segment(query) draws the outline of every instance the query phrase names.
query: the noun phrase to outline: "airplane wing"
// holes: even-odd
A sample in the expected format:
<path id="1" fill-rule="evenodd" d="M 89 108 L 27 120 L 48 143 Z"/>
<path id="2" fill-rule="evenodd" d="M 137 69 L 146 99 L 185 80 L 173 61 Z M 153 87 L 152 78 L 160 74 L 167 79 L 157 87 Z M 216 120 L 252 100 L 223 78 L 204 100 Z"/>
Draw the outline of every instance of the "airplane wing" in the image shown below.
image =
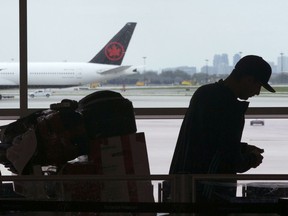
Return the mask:
<path id="1" fill-rule="evenodd" d="M 0 85 L 10 86 L 10 85 L 12 86 L 19 85 L 15 82 L 14 82 L 11 80 L 0 78 Z"/>
<path id="2" fill-rule="evenodd" d="M 99 72 L 99 74 L 104 75 L 110 75 L 117 74 L 123 72 L 127 71 L 126 70 L 131 68 L 133 66 L 121 66 L 111 69 L 101 72 Z M 134 70 L 131 72 L 135 72 Z"/>

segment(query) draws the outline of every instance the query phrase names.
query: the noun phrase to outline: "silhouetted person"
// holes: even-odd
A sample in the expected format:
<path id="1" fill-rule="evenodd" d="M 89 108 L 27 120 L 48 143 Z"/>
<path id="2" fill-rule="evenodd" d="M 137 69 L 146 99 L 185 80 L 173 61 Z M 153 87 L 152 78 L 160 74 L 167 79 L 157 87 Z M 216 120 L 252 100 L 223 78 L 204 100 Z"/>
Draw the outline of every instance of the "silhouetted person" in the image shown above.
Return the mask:
<path id="1" fill-rule="evenodd" d="M 241 142 L 242 133 L 245 121 L 245 113 L 250 103 L 245 100 L 259 94 L 262 86 L 270 92 L 276 92 L 268 83 L 271 75 L 271 67 L 264 59 L 258 56 L 248 55 L 239 60 L 232 72 L 225 80 L 220 80 L 215 83 L 202 86 L 197 89 L 192 97 L 189 107 L 183 121 L 180 131 L 172 161 L 170 169 L 170 174 L 233 174 L 246 172 L 249 169 L 258 167 L 262 162 L 264 150 L 246 143 Z M 221 202 L 229 197 L 236 196 L 236 187 L 220 187 L 222 181 L 217 182 L 213 180 L 197 184 L 196 202 Z"/>

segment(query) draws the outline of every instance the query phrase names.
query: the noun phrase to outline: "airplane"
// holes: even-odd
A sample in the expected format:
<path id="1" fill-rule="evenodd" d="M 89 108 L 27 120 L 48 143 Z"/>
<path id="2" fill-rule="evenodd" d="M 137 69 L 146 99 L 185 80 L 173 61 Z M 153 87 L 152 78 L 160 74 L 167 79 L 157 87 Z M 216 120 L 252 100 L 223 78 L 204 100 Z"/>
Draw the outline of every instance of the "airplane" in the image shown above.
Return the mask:
<path id="1" fill-rule="evenodd" d="M 28 88 L 61 88 L 79 86 L 111 79 L 136 73 L 138 68 L 130 65 L 121 65 L 127 49 L 137 23 L 133 22 L 128 22 L 89 62 L 33 62 L 28 62 Z M 0 63 L 0 88 L 14 88 L 19 87 L 19 63 L 15 62 L 9 63 Z M 2 95 L 0 93 L 0 99 L 2 99 Z"/>

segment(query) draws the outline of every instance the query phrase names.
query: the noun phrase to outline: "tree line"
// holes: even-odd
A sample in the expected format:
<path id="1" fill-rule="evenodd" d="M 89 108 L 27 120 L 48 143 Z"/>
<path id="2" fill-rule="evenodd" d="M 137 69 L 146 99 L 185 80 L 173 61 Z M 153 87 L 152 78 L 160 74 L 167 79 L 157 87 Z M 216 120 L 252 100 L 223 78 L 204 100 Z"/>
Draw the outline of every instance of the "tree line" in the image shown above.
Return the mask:
<path id="1" fill-rule="evenodd" d="M 193 85 L 201 85 L 207 83 L 212 83 L 217 81 L 220 79 L 225 79 L 229 74 L 209 74 L 202 72 L 198 73 L 194 73 L 191 75 L 181 70 L 166 70 L 159 73 L 155 71 L 138 72 L 134 74 L 119 78 L 106 81 L 105 84 L 117 85 L 121 85 L 125 84 L 130 85 L 134 85 L 140 82 L 145 84 L 143 85 L 178 85 L 183 84 L 183 81 L 187 81 Z M 288 73 L 273 73 L 270 79 L 270 84 L 288 84 Z"/>

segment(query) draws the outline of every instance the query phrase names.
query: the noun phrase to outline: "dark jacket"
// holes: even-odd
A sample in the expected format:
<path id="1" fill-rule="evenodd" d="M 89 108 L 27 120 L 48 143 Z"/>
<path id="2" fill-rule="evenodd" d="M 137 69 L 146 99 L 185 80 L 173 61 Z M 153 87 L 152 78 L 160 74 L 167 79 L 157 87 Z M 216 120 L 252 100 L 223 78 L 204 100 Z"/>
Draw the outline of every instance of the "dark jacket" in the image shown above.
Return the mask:
<path id="1" fill-rule="evenodd" d="M 249 103 L 244 101 L 239 101 L 228 87 L 225 86 L 223 80 L 212 84 L 205 85 L 197 89 L 192 98 L 188 109 L 182 124 L 173 157 L 170 169 L 170 174 L 179 174 L 183 173 L 200 174 L 214 173 L 223 174 L 234 174 L 244 172 L 251 168 L 251 161 L 254 157 L 249 153 L 245 152 L 246 143 L 241 143 L 241 140 L 245 119 L 244 115 L 248 107 Z"/>

